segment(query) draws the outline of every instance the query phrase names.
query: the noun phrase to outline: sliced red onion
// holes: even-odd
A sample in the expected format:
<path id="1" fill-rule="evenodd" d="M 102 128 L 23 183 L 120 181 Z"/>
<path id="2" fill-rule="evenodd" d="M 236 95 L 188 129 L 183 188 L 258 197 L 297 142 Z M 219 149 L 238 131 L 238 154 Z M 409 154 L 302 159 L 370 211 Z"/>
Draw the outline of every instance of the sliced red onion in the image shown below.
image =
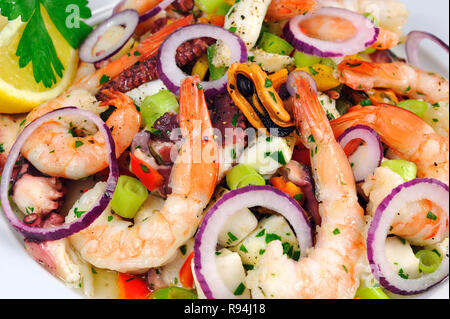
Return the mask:
<path id="1" fill-rule="evenodd" d="M 425 274 L 416 279 L 405 279 L 401 277 L 393 269 L 387 258 L 385 245 L 386 239 L 393 221 L 398 211 L 409 202 L 425 199 L 431 201 L 440 207 L 448 216 L 449 212 L 449 186 L 435 179 L 414 179 L 397 187 L 381 202 L 376 211 L 368 232 L 367 247 L 368 258 L 370 263 L 373 274 L 383 287 L 396 294 L 407 295 L 412 295 L 421 293 L 431 288 L 448 277 L 449 271 L 449 256 L 448 248 L 443 257 L 441 264 L 435 272 L 429 274 Z"/>
<path id="2" fill-rule="evenodd" d="M 202 290 L 207 298 L 231 299 L 235 298 L 233 292 L 229 291 L 222 281 L 218 273 L 215 260 L 215 253 L 219 234 L 229 217 L 241 209 L 259 206 L 267 208 L 275 211 L 282 215 L 289 222 L 297 236 L 301 250 L 301 257 L 305 256 L 308 248 L 312 247 L 312 230 L 310 225 L 305 216 L 305 212 L 296 201 L 284 193 L 270 186 L 248 186 L 227 193 L 209 209 L 204 218 L 195 239 L 194 250 L 194 269 L 197 280 Z"/>
<path id="3" fill-rule="evenodd" d="M 366 177 L 373 173 L 376 168 L 380 166 L 383 158 L 383 147 L 379 135 L 370 127 L 362 125 L 357 125 L 346 130 L 337 140 L 344 149 L 348 143 L 356 139 L 360 139 L 365 142 L 367 151 L 360 156 L 353 156 L 352 161 L 352 167 L 356 182 L 358 183 L 364 181 Z"/>
<path id="4" fill-rule="evenodd" d="M 139 23 L 142 23 L 155 16 L 159 13 L 164 10 L 176 0 L 164 0 L 161 2 L 154 8 L 141 15 L 139 19 Z"/>
<path id="5" fill-rule="evenodd" d="M 235 34 L 223 28 L 208 24 L 193 24 L 179 29 L 170 35 L 161 46 L 158 55 L 158 59 L 157 67 L 160 78 L 169 90 L 175 94 L 179 93 L 180 86 L 183 80 L 188 76 L 176 65 L 175 58 L 178 47 L 185 42 L 194 39 L 201 37 L 208 37 L 220 40 L 227 44 L 231 53 L 231 63 L 247 61 L 247 50 L 245 44 L 241 38 Z M 226 92 L 226 87 L 228 79 L 228 71 L 223 77 L 215 81 L 201 82 L 206 97 L 209 98 L 221 93 Z"/>
<path id="6" fill-rule="evenodd" d="M 100 24 L 85 40 L 81 46 L 79 52 L 79 56 L 81 60 L 87 63 L 98 63 L 111 57 L 118 53 L 134 34 L 139 22 L 139 12 L 129 9 L 120 12 L 114 15 Z M 115 43 L 104 53 L 98 56 L 93 55 L 93 49 L 101 36 L 113 26 L 125 26 L 125 30 L 120 40 Z"/>
<path id="7" fill-rule="evenodd" d="M 407 59 L 408 63 L 412 64 L 420 68 L 419 53 L 419 47 L 422 40 L 427 39 L 431 40 L 437 44 L 449 53 L 449 46 L 443 41 L 434 35 L 427 32 L 419 31 L 412 31 L 407 35 L 407 40 L 405 44 Z"/>
<path id="8" fill-rule="evenodd" d="M 317 91 L 317 86 L 315 81 L 310 74 L 304 71 L 297 70 L 289 74 L 289 75 L 286 82 L 286 86 L 289 93 L 292 97 L 296 97 L 297 93 L 297 86 L 296 82 L 295 77 L 301 77 L 307 79 L 314 90 L 316 93 Z"/>
<path id="9" fill-rule="evenodd" d="M 312 13 L 298 16 L 291 19 L 286 25 L 284 29 L 284 38 L 293 45 L 297 50 L 311 55 L 323 57 L 337 57 L 354 54 L 363 51 L 375 42 L 378 38 L 379 30 L 374 23 L 361 14 L 345 9 L 328 7 L 324 7 Z M 314 16 L 326 16 L 342 18 L 351 22 L 357 30 L 357 34 L 348 40 L 340 41 L 326 41 L 310 37 L 303 32 L 300 27 L 300 23 L 305 20 L 312 18 Z"/>
<path id="10" fill-rule="evenodd" d="M 5 215 L 15 229 L 24 235 L 27 239 L 37 241 L 52 241 L 61 239 L 77 233 L 86 228 L 96 220 L 107 207 L 115 190 L 119 174 L 119 170 L 116 157 L 115 144 L 109 128 L 100 118 L 91 112 L 82 110 L 75 107 L 66 107 L 48 113 L 29 124 L 20 134 L 12 148 L 6 162 L 1 179 L 0 190 L 0 199 L 3 211 Z M 41 228 L 31 227 L 20 220 L 16 215 L 11 206 L 9 198 L 9 187 L 14 167 L 19 156 L 22 146 L 35 130 L 43 124 L 57 117 L 62 117 L 65 116 L 82 116 L 93 122 L 97 125 L 100 132 L 105 136 L 106 144 L 109 154 L 109 167 L 110 171 L 106 186 L 106 189 L 96 205 L 74 222 L 51 228 Z"/>

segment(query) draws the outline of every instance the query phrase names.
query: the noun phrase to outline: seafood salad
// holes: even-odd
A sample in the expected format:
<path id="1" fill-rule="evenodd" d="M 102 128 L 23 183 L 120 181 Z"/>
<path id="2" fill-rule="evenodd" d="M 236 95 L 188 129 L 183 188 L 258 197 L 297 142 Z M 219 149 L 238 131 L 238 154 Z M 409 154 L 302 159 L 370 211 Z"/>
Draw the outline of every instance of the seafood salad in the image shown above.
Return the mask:
<path id="1" fill-rule="evenodd" d="M 152 299 L 245 298 L 300 299 L 384 299 L 418 295 L 449 279 L 449 81 L 441 75 L 422 68 L 418 50 L 422 39 L 432 40 L 448 53 L 448 45 L 433 35 L 422 31 L 402 32 L 408 18 L 408 6 L 396 0 L 122 0 L 109 19 L 93 27 L 82 21 L 92 14 L 84 1 L 66 1 L 66 14 L 49 0 L 30 8 L 10 1 L 0 1 L 0 47 L 0 74 L 0 198 L 3 216 L 23 238 L 24 246 L 30 257 L 68 286 L 91 298 Z M 404 43 L 406 60 L 391 50 Z M 68 26 L 72 13 L 80 15 L 72 21 L 76 27 Z"/>

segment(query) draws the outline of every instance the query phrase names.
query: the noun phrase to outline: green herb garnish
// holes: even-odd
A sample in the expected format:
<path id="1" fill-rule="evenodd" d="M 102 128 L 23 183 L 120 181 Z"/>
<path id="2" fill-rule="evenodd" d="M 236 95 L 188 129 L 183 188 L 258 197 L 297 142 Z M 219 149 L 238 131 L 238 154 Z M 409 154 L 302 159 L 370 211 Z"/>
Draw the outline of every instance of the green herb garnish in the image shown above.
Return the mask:
<path id="1" fill-rule="evenodd" d="M 88 6 L 88 2 L 84 0 L 30 0 L 24 1 L 0 0 L 0 9 L 1 15 L 7 17 L 9 21 L 15 20 L 20 16 L 22 22 L 27 23 L 17 48 L 16 54 L 19 58 L 19 67 L 24 69 L 31 61 L 33 68 L 33 72 L 36 83 L 42 82 L 45 87 L 49 88 L 57 82 L 56 75 L 62 79 L 64 67 L 58 56 L 52 40 L 45 25 L 43 17 L 42 7 L 49 13 L 50 18 L 55 26 L 72 48 L 77 49 L 85 38 L 91 33 L 92 27 L 79 20 L 86 19 L 91 17 L 91 11 Z"/>

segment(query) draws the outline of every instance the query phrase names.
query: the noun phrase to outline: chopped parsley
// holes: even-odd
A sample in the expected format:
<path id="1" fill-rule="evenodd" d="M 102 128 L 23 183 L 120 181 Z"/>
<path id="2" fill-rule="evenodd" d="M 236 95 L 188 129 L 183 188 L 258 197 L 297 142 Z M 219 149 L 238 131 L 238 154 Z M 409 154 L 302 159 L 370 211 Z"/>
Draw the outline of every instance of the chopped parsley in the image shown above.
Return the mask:
<path id="1" fill-rule="evenodd" d="M 309 143 L 315 143 L 316 142 L 314 137 L 311 133 L 311 135 L 309 135 L 308 140 Z"/>
<path id="2" fill-rule="evenodd" d="M 336 235 L 340 234 L 340 232 L 339 228 L 335 228 L 337 229 L 334 229 L 333 234 Z"/>
<path id="3" fill-rule="evenodd" d="M 182 245 L 179 249 L 182 254 L 182 255 L 186 255 L 187 250 L 187 246 L 186 245 Z"/>
<path id="4" fill-rule="evenodd" d="M 278 163 L 282 165 L 286 165 L 287 163 L 284 156 L 282 151 L 278 151 L 271 154 L 270 157 L 275 160 L 279 162 Z"/>
<path id="5" fill-rule="evenodd" d="M 229 31 L 234 33 L 235 32 L 237 31 L 237 27 L 233 26 L 234 27 L 230 27 L 229 30 Z"/>
<path id="6" fill-rule="evenodd" d="M 83 144 L 84 146 L 84 143 L 80 141 L 76 141 L 75 144 L 75 148 L 78 148 L 82 146 Z"/>
<path id="7" fill-rule="evenodd" d="M 436 220 L 437 218 L 437 216 L 430 211 L 427 213 L 427 218 L 432 220 Z"/>
<path id="8" fill-rule="evenodd" d="M 232 122 L 233 127 L 236 127 L 237 126 L 237 122 L 239 114 L 239 112 L 237 112 L 233 115 Z"/>
<path id="9" fill-rule="evenodd" d="M 238 239 L 233 233 L 229 232 L 227 234 L 229 238 L 232 242 L 236 241 Z"/>
<path id="10" fill-rule="evenodd" d="M 273 233 L 270 233 L 266 234 L 265 242 L 267 243 L 271 243 L 269 242 L 276 240 L 280 240 L 281 242 L 281 237 L 278 235 Z"/>
<path id="11" fill-rule="evenodd" d="M 263 237 L 265 233 L 265 229 L 264 229 L 260 231 L 255 237 Z"/>
<path id="12" fill-rule="evenodd" d="M 94 267 L 91 266 L 91 270 L 93 274 L 97 274 L 97 272 Z"/>
<path id="13" fill-rule="evenodd" d="M 308 67 L 310 72 L 313 76 L 318 74 L 318 72 L 311 66 Z"/>
<path id="14" fill-rule="evenodd" d="M 242 295 L 245 290 L 246 286 L 245 288 L 245 285 L 241 282 L 238 286 L 234 292 L 235 297 L 236 296 L 238 296 Z"/>
<path id="15" fill-rule="evenodd" d="M 140 164 L 140 166 L 143 172 L 145 173 L 149 173 L 150 171 L 148 167 L 142 164 Z"/>
<path id="16" fill-rule="evenodd" d="M 367 99 L 363 100 L 360 102 L 361 106 L 368 106 L 372 105 L 372 103 L 370 99 Z"/>
<path id="17" fill-rule="evenodd" d="M 275 95 L 273 92 L 269 91 L 269 93 L 272 98 L 275 102 L 276 103 L 278 103 Z"/>
<path id="18" fill-rule="evenodd" d="M 106 83 L 110 81 L 110 77 L 106 75 L 103 75 L 100 80 L 99 83 L 101 85 Z"/>
<path id="19" fill-rule="evenodd" d="M 239 250 L 243 252 L 248 253 L 248 251 L 246 247 L 242 244 L 239 249 Z"/>
<path id="20" fill-rule="evenodd" d="M 26 207 L 25 210 L 26 210 L 26 214 L 30 214 L 34 212 L 34 207 Z"/>
<path id="21" fill-rule="evenodd" d="M 0 144 L 0 153 L 4 153 L 5 152 L 4 145 L 5 144 Z"/>
<path id="22" fill-rule="evenodd" d="M 348 273 L 348 270 L 346 266 L 344 265 L 342 265 L 342 266 L 346 273 Z"/>
<path id="23" fill-rule="evenodd" d="M 267 88 L 272 87 L 273 84 L 271 80 L 267 78 L 266 77 L 265 83 L 265 87 Z"/>
<path id="24" fill-rule="evenodd" d="M 108 222 L 111 222 L 113 220 L 113 216 L 109 215 L 111 216 L 108 216 Z"/>
<path id="25" fill-rule="evenodd" d="M 78 211 L 78 208 L 75 208 L 74 210 L 74 214 L 75 214 L 77 218 L 81 218 L 81 216 L 85 213 L 87 212 L 85 211 Z"/>
<path id="26" fill-rule="evenodd" d="M 259 251 L 259 255 L 263 255 L 265 253 L 265 249 L 260 249 Z"/>
<path id="27" fill-rule="evenodd" d="M 409 275 L 404 273 L 404 270 L 401 268 L 398 273 L 399 276 L 404 279 L 408 279 L 409 277 Z"/>
<path id="28" fill-rule="evenodd" d="M 231 150 L 231 153 L 232 159 L 236 159 L 237 156 L 236 151 L 234 148 Z"/>
<path id="29" fill-rule="evenodd" d="M 300 193 L 294 196 L 295 201 L 296 200 L 301 202 L 302 201 L 304 196 L 303 193 Z"/>
<path id="30" fill-rule="evenodd" d="M 136 51 L 138 50 L 134 51 L 133 55 L 134 53 L 134 56 L 138 57 L 136 56 L 141 56 L 142 54 L 138 51 Z"/>
<path id="31" fill-rule="evenodd" d="M 347 66 L 351 68 L 358 67 L 362 65 L 362 63 L 358 63 L 350 64 L 352 63 L 347 63 Z"/>
<path id="32" fill-rule="evenodd" d="M 254 269 L 254 265 L 248 264 L 243 264 L 244 269 L 248 271 L 248 270 L 252 270 Z"/>

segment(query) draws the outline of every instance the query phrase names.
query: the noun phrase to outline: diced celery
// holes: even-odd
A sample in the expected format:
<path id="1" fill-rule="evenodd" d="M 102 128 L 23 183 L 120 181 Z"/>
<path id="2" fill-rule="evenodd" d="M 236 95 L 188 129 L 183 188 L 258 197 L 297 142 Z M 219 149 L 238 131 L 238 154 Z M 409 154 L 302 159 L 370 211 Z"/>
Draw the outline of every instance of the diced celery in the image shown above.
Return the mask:
<path id="1" fill-rule="evenodd" d="M 416 253 L 416 257 L 420 260 L 419 266 L 419 270 L 425 273 L 432 273 L 437 270 L 441 263 L 441 258 L 436 252 L 428 250 L 421 250 Z"/>
<path id="2" fill-rule="evenodd" d="M 266 52 L 275 54 L 286 55 L 290 55 L 294 49 L 292 45 L 283 39 L 273 34 L 266 32 L 264 32 L 257 46 Z"/>
<path id="3" fill-rule="evenodd" d="M 168 90 L 163 90 L 158 93 L 154 95 L 146 97 L 143 102 L 141 106 L 141 113 L 145 124 L 148 130 L 152 130 L 154 123 L 163 115 L 168 112 L 174 112 L 178 113 L 179 109 L 179 105 L 177 100 L 175 96 Z"/>
<path id="4" fill-rule="evenodd" d="M 304 53 L 297 50 L 294 54 L 295 66 L 298 68 L 306 67 L 311 66 L 318 64 L 321 64 L 326 65 L 333 68 L 334 70 L 337 66 L 336 64 L 332 59 L 328 58 L 323 58 L 310 55 Z"/>
<path id="5" fill-rule="evenodd" d="M 208 62 L 210 74 L 210 80 L 213 81 L 217 80 L 224 76 L 226 72 L 226 68 L 224 67 L 217 67 L 212 63 L 215 55 L 216 53 L 216 44 L 209 46 L 207 50 Z"/>
<path id="6" fill-rule="evenodd" d="M 248 165 L 243 164 L 239 164 L 232 169 L 226 176 L 227 183 L 231 190 L 251 185 L 265 185 L 266 183 L 265 179 L 252 167 Z"/>
<path id="7" fill-rule="evenodd" d="M 189 290 L 182 288 L 174 286 L 164 288 L 156 290 L 156 291 L 151 294 L 151 299 L 198 299 L 198 296 L 191 290 Z"/>
<path id="8" fill-rule="evenodd" d="M 297 67 L 304 67 L 311 66 L 317 64 L 319 64 L 321 60 L 321 58 L 303 53 L 299 51 L 296 51 L 294 55 L 295 65 Z"/>
<path id="9" fill-rule="evenodd" d="M 216 15 L 219 16 L 225 16 L 227 14 L 231 7 L 232 6 L 225 2 L 222 2 L 217 8 L 215 12 Z"/>
<path id="10" fill-rule="evenodd" d="M 226 2 L 223 0 L 195 0 L 194 2 L 197 7 L 201 9 L 200 10 L 207 14 L 211 14 L 215 12 L 219 6 Z"/>
<path id="11" fill-rule="evenodd" d="M 130 219 L 135 217 L 139 209 L 148 197 L 148 191 L 144 184 L 137 179 L 124 175 L 119 177 L 116 189 L 113 195 L 111 202 L 111 206 L 113 211 L 118 215 L 124 218 Z"/>
<path id="12" fill-rule="evenodd" d="M 413 163 L 408 161 L 402 160 L 389 160 L 382 162 L 381 166 L 383 167 L 387 167 L 401 176 L 405 181 L 409 181 L 415 179 L 417 175 L 417 166 Z"/>
<path id="13" fill-rule="evenodd" d="M 356 293 L 355 298 L 358 299 L 389 299 L 389 298 L 380 287 L 375 287 L 371 288 L 359 288 Z"/>
<path id="14" fill-rule="evenodd" d="M 407 110 L 417 115 L 422 118 L 427 110 L 428 110 L 428 105 L 426 102 L 410 99 L 412 100 L 405 100 L 398 103 L 398 106 Z"/>

